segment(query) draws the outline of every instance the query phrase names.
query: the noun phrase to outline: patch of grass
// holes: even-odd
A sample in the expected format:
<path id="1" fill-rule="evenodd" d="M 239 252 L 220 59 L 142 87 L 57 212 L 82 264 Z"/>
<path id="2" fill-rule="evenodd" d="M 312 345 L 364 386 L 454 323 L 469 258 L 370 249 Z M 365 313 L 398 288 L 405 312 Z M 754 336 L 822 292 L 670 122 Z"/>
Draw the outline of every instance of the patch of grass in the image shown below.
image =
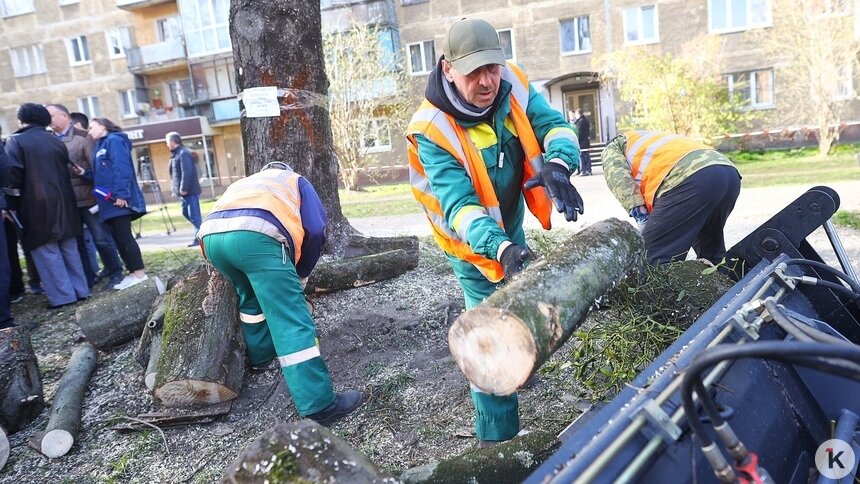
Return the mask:
<path id="1" fill-rule="evenodd" d="M 180 202 L 170 199 L 163 205 L 159 205 L 149 204 L 147 207 L 148 213 L 136 221 L 132 222 L 132 232 L 139 233 L 144 236 L 149 235 L 163 234 L 166 233 L 165 220 L 169 215 L 168 227 L 172 230 L 174 226 L 178 230 L 193 230 L 193 225 L 182 216 Z M 216 200 L 200 200 L 201 215 L 204 217 L 208 214 Z M 173 222 L 171 227 L 169 222 Z"/>
<path id="2" fill-rule="evenodd" d="M 394 405 L 396 401 L 396 395 L 414 381 L 414 377 L 405 372 L 401 372 L 385 380 L 379 384 L 371 386 L 368 396 L 368 401 L 382 407 L 390 407 Z"/>
<path id="3" fill-rule="evenodd" d="M 851 228 L 856 230 L 860 230 L 860 212 L 856 211 L 838 211 L 833 218 L 833 223 L 838 226 Z"/>
<path id="4" fill-rule="evenodd" d="M 142 252 L 144 262 L 147 272 L 155 274 L 163 274 L 172 273 L 190 263 L 203 260 L 200 248 L 187 248 L 169 249 L 154 251 L 146 251 Z"/>
<path id="5" fill-rule="evenodd" d="M 830 156 L 823 157 L 818 154 L 816 148 L 800 148 L 788 150 L 730 152 L 726 154 L 735 164 L 743 177 L 743 187 L 747 188 L 786 184 L 817 184 L 838 181 L 860 180 L 860 167 L 857 162 L 857 154 L 860 150 L 860 146 L 850 144 L 835 146 Z"/>
<path id="6" fill-rule="evenodd" d="M 348 218 L 357 218 L 375 216 L 421 213 L 422 209 L 411 193 L 410 184 L 402 183 L 400 184 L 370 186 L 361 191 L 350 191 L 340 190 L 339 195 L 343 213 Z"/>
<path id="7" fill-rule="evenodd" d="M 124 476 L 136 458 L 150 449 L 153 445 L 159 441 L 160 437 L 152 431 L 147 430 L 140 433 L 135 444 L 132 448 L 121 455 L 114 461 L 109 463 L 111 473 L 104 482 L 107 484 L 116 484 L 126 482 Z"/>

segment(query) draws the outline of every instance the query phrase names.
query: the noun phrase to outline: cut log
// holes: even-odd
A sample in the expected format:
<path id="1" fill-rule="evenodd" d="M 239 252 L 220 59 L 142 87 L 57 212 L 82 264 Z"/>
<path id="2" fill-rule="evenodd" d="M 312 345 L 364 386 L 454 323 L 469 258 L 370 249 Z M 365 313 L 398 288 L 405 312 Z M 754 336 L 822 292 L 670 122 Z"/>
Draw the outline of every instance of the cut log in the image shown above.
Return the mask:
<path id="1" fill-rule="evenodd" d="M 532 264 L 475 308 L 460 315 L 449 330 L 449 346 L 453 357 L 468 380 L 485 392 L 497 395 L 511 395 L 562 345 L 585 318 L 594 301 L 605 293 L 634 267 L 639 267 L 642 262 L 643 243 L 640 235 L 631 224 L 610 218 L 573 235 L 541 259 Z"/>
<path id="2" fill-rule="evenodd" d="M 135 359 L 142 367 L 146 368 L 150 358 L 150 350 L 152 337 L 155 332 L 160 332 L 164 317 L 165 294 L 160 294 L 153 303 L 153 308 L 144 326 L 135 351 Z"/>
<path id="3" fill-rule="evenodd" d="M 25 427 L 40 414 L 44 406 L 44 399 L 40 374 L 35 355 L 32 348 L 28 330 L 21 326 L 0 330 L 0 425 L 11 434 Z"/>
<path id="4" fill-rule="evenodd" d="M 150 391 L 154 390 L 157 373 L 158 364 L 162 342 L 162 332 L 158 332 L 152 336 L 148 362 L 145 369 L 144 376 L 144 381 L 146 386 Z"/>
<path id="5" fill-rule="evenodd" d="M 33 448 L 49 458 L 56 458 L 66 455 L 71 448 L 80 430 L 83 400 L 86 389 L 97 362 L 97 350 L 91 345 L 86 343 L 75 349 L 69 361 L 68 366 L 59 383 L 52 405 L 51 415 L 45 432 L 38 432 L 29 439 L 28 444 Z"/>
<path id="6" fill-rule="evenodd" d="M 7 433 L 0 425 L 0 470 L 1 472 L 6 463 L 10 454 L 10 450 L 11 448 Z"/>
<path id="7" fill-rule="evenodd" d="M 406 484 L 431 483 L 460 483 L 521 482 L 550 456 L 559 447 L 559 442 L 554 433 L 537 431 L 513 439 L 495 446 L 476 450 L 445 460 L 406 470 L 400 477 L 400 481 Z"/>
<path id="8" fill-rule="evenodd" d="M 88 303 L 76 311 L 76 322 L 81 329 L 88 341 L 100 350 L 106 351 L 125 343 L 141 335 L 143 328 L 147 322 L 152 310 L 153 303 L 160 293 L 164 292 L 164 284 L 156 277 L 151 277 L 146 281 L 121 291 L 114 291 L 107 296 Z"/>
<path id="9" fill-rule="evenodd" d="M 381 253 L 346 259 L 338 259 L 319 263 L 312 272 L 305 290 L 307 294 L 320 293 L 325 293 L 358 287 L 374 283 L 378 281 L 394 278 L 418 266 L 418 255 L 404 249 L 398 249 Z"/>
<path id="10" fill-rule="evenodd" d="M 167 406 L 180 406 L 212 404 L 230 400 L 236 397 L 241 387 L 244 370 L 245 347 L 239 324 L 236 293 L 232 285 L 216 271 L 210 276 L 205 268 L 200 268 L 172 288 L 167 294 L 161 344 L 156 371 L 154 395 Z"/>
<path id="11" fill-rule="evenodd" d="M 247 447 L 227 469 L 220 482 L 225 483 L 304 482 L 339 482 L 355 484 L 394 481 L 384 481 L 385 477 L 367 457 L 327 429 L 310 420 L 304 420 L 293 423 L 283 423 L 265 432 Z"/>
<path id="12" fill-rule="evenodd" d="M 391 237 L 368 237 L 357 234 L 351 236 L 343 254 L 343 258 L 354 258 L 396 250 L 405 250 L 409 253 L 417 258 L 419 253 L 419 242 L 417 237 L 413 236 Z"/>

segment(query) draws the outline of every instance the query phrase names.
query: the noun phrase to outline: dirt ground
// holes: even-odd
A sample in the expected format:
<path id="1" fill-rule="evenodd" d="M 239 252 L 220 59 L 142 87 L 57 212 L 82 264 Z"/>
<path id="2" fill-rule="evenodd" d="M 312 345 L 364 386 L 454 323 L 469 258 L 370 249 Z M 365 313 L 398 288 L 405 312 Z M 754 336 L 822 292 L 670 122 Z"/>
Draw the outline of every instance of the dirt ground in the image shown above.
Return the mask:
<path id="1" fill-rule="evenodd" d="M 321 338 L 321 350 L 333 377 L 336 390 L 361 389 L 366 393 L 366 402 L 356 413 L 334 424 L 332 430 L 370 458 L 381 469 L 394 477 L 406 469 L 460 454 L 475 447 L 472 406 L 467 383 L 449 354 L 446 331 L 463 308 L 461 292 L 447 263 L 436 247 L 423 238 L 419 268 L 392 280 L 314 298 L 314 313 Z M 3 483 L 201 483 L 216 482 L 230 462 L 257 436 L 278 423 L 299 419 L 278 369 L 256 374 L 246 373 L 243 389 L 229 414 L 212 423 L 164 430 L 164 439 L 158 431 L 123 433 L 108 428 L 124 418 L 165 409 L 148 393 L 143 381 L 143 370 L 133 358 L 134 340 L 110 353 L 100 352 L 98 365 L 85 397 L 81 435 L 69 455 L 51 461 L 28 447 L 25 439 L 45 427 L 49 414 L 48 408 L 30 426 L 11 436 L 12 454 L 0 476 Z M 602 393 L 582 381 L 582 371 L 570 362 L 577 340 L 572 338 L 544 367 L 539 385 L 519 393 L 522 428 L 560 431 Z M 84 340 L 75 322 L 75 308 L 46 312 L 44 296 L 28 296 L 13 309 L 19 322 L 40 322 L 31 335 L 43 378 L 45 400 L 50 403 L 74 346 Z M 679 300 L 696 292 L 689 288 L 671 293 L 668 300 Z M 583 328 L 599 325 L 602 311 L 594 311 Z M 93 297 L 99 298 L 108 290 L 103 287 Z M 698 314 L 674 312 L 691 319 Z M 552 246 L 552 241 L 544 238 L 543 245 Z"/>

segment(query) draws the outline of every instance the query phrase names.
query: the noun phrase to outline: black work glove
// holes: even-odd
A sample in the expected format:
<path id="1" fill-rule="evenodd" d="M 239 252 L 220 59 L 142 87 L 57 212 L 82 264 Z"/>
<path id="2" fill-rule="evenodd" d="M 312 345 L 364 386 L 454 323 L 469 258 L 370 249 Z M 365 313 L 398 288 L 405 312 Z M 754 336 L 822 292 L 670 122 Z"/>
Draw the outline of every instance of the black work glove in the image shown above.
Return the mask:
<path id="1" fill-rule="evenodd" d="M 526 247 L 516 244 L 511 244 L 504 249 L 502 253 L 499 261 L 503 267 L 505 278 L 508 278 L 520 272 L 524 269 L 526 262 L 532 257 L 532 252 Z"/>
<path id="2" fill-rule="evenodd" d="M 578 216 L 577 213 L 582 214 L 584 213 L 583 201 L 581 197 L 573 186 L 570 181 L 570 173 L 567 167 L 555 162 L 546 162 L 538 174 L 525 182 L 524 188 L 529 189 L 539 186 L 543 186 L 547 189 L 552 200 L 558 212 L 564 213 L 567 221 L 576 221 Z"/>

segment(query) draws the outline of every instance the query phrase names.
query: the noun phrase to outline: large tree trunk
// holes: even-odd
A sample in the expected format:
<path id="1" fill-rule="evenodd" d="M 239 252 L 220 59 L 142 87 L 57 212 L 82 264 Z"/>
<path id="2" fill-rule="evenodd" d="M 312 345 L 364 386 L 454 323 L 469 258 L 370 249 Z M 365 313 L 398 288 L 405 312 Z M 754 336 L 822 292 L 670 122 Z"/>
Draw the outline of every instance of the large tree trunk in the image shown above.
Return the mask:
<path id="1" fill-rule="evenodd" d="M 239 326 L 236 293 L 232 285 L 217 272 L 213 271 L 210 276 L 205 268 L 201 268 L 176 285 L 167 294 L 161 344 L 155 381 L 155 396 L 168 406 L 212 404 L 230 400 L 236 397 L 241 387 L 244 370 L 245 345 Z"/>
<path id="2" fill-rule="evenodd" d="M 431 483 L 448 483 L 452 484 L 459 483 L 521 482 L 534 470 L 544 462 L 559 446 L 559 442 L 554 433 L 542 431 L 535 431 L 495 446 L 477 450 L 445 460 L 406 470 L 399 479 L 406 484 Z"/>
<path id="3" fill-rule="evenodd" d="M 331 292 L 353 288 L 396 277 L 418 266 L 418 257 L 403 249 L 398 249 L 377 254 L 345 259 L 340 259 L 319 263 L 314 269 L 305 288 L 305 292 L 310 294 Z"/>
<path id="4" fill-rule="evenodd" d="M 556 247 L 542 259 L 532 264 L 505 286 L 476 307 L 457 318 L 449 331 L 449 344 L 452 355 L 468 380 L 487 393 L 509 395 L 516 391 L 542 363 L 550 357 L 582 322 L 596 299 L 604 294 L 633 267 L 641 263 L 643 248 L 641 236 L 631 224 L 615 219 L 608 219 L 585 229 Z"/>
<path id="5" fill-rule="evenodd" d="M 2 426 L 0 426 L 0 470 L 1 472 L 6 463 L 10 454 L 10 444 L 8 436 Z"/>
<path id="6" fill-rule="evenodd" d="M 27 426 L 32 420 L 38 416 L 44 407 L 44 399 L 40 374 L 36 358 L 31 345 L 29 333 L 26 328 L 19 326 L 11 328 L 0 330 L 0 424 L 6 431 L 13 433 Z"/>
<path id="7" fill-rule="evenodd" d="M 68 366 L 59 383 L 52 405 L 51 416 L 48 423 L 46 431 L 37 433 L 30 438 L 28 444 L 33 448 L 50 458 L 57 458 L 66 455 L 71 448 L 80 430 L 83 399 L 88 383 L 97 363 L 97 350 L 91 345 L 86 343 L 75 349 L 69 361 Z"/>
<path id="8" fill-rule="evenodd" d="M 121 291 L 115 291 L 107 296 L 91 302 L 78 309 L 76 313 L 76 322 L 81 329 L 88 341 L 100 350 L 107 351 L 140 336 L 150 314 L 155 300 L 164 290 L 164 284 L 156 277 L 152 277 L 146 281 Z"/>
<path id="9" fill-rule="evenodd" d="M 283 160 L 312 183 L 324 203 L 328 216 L 329 251 L 339 253 L 354 230 L 343 215 L 337 190 L 338 178 L 338 164 L 334 153 L 327 99 L 328 86 L 322 44 L 320 2 L 301 0 L 233 0 L 230 7 L 230 30 L 239 92 L 255 87 L 273 86 L 283 90 L 279 98 L 282 108 L 280 117 L 241 118 L 244 144 L 246 175 L 257 173 L 266 163 Z"/>
<path id="10" fill-rule="evenodd" d="M 244 484 L 271 482 L 338 482 L 354 484 L 381 482 L 386 478 L 368 458 L 324 427 L 311 420 L 303 420 L 298 422 L 281 424 L 263 434 L 248 446 L 226 470 L 221 479 L 221 483 Z"/>

